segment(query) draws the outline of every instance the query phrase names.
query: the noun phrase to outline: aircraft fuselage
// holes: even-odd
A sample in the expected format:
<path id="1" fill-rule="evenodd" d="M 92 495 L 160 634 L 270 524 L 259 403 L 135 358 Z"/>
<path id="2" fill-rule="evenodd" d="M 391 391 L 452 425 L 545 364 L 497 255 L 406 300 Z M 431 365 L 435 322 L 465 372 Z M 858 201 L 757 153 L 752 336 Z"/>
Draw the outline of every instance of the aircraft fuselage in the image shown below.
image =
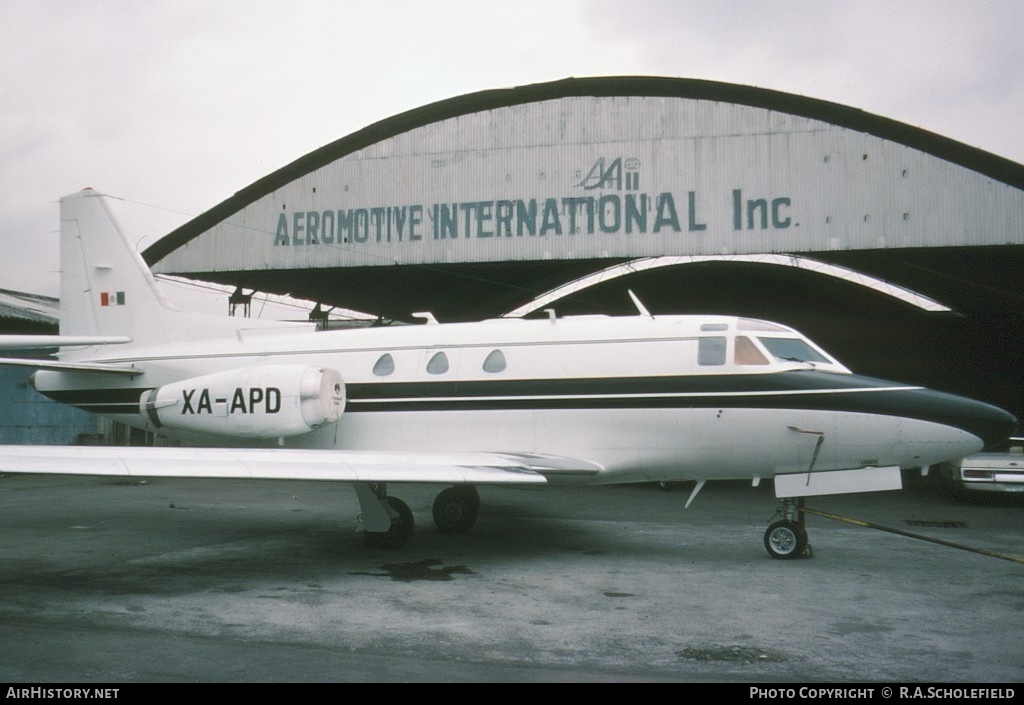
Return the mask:
<path id="1" fill-rule="evenodd" d="M 722 316 L 588 317 L 374 328 L 316 333 L 243 332 L 232 338 L 139 348 L 124 346 L 65 355 L 62 360 L 137 366 L 143 373 L 131 378 L 51 371 L 36 373 L 35 388 L 51 398 L 195 444 L 218 446 L 255 445 L 356 450 L 388 449 L 415 452 L 551 452 L 584 459 L 604 468 L 591 482 L 616 482 L 765 477 L 788 473 L 881 466 L 919 467 L 967 455 L 1012 433 L 1014 418 L 997 408 L 940 392 L 855 375 L 797 332 L 774 323 Z M 300 422 L 309 405 L 295 389 L 321 383 L 297 380 L 306 367 L 336 371 L 341 382 L 340 420 Z"/>

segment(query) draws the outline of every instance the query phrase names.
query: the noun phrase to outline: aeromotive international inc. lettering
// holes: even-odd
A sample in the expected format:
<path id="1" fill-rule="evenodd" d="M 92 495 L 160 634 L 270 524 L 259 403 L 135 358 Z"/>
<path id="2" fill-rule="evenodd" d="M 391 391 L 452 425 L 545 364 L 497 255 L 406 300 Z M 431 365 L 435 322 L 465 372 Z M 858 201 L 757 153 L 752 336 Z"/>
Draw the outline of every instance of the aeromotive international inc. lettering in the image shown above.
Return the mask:
<path id="1" fill-rule="evenodd" d="M 583 189 L 583 195 L 526 198 L 302 210 L 279 214 L 274 231 L 274 246 L 304 246 L 371 243 L 404 243 L 466 239 L 511 238 L 606 234 L 700 233 L 708 228 L 697 191 L 648 193 L 640 190 L 639 160 L 617 158 L 609 162 L 599 159 L 576 187 Z M 782 229 L 796 225 L 790 213 L 792 202 L 789 197 L 751 198 L 740 189 L 733 189 L 727 200 L 732 206 L 724 226 L 736 231 Z"/>

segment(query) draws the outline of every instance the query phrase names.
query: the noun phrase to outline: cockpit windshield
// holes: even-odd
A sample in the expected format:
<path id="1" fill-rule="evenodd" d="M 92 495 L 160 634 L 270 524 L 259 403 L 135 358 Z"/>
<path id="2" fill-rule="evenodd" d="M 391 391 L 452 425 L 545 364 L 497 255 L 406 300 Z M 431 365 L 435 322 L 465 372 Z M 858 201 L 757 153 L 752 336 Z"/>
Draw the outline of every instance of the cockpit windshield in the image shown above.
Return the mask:
<path id="1" fill-rule="evenodd" d="M 803 340 L 798 338 L 764 337 L 757 338 L 771 354 L 778 360 L 803 362 L 832 364 L 831 361 L 815 350 Z"/>

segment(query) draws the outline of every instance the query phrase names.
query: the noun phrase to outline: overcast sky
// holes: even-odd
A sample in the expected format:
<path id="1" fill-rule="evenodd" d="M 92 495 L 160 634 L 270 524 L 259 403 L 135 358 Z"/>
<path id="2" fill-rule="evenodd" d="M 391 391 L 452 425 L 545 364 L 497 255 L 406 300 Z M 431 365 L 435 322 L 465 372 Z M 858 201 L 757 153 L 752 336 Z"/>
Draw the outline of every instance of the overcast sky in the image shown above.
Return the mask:
<path id="1" fill-rule="evenodd" d="M 0 288 L 57 294 L 58 198 L 87 186 L 122 199 L 114 205 L 126 232 L 144 248 L 167 232 L 288 162 L 376 121 L 431 102 L 480 90 L 541 82 L 573 76 L 654 75 L 719 80 L 780 90 L 838 102 L 930 130 L 1024 163 L 1024 3 L 1017 0 L 811 1 L 643 0 L 391 1 L 290 0 L 286 2 L 153 0 L 144 1 L 0 0 Z"/>

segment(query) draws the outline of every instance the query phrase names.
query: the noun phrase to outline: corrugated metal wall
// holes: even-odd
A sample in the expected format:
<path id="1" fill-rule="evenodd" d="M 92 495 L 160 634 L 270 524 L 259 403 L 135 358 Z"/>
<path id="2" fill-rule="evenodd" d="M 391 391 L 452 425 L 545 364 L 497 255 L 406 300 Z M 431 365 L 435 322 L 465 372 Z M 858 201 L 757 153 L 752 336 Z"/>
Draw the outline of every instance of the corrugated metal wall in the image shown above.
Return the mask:
<path id="1" fill-rule="evenodd" d="M 158 271 L 226 271 L 451 262 L 481 262 L 659 255 L 700 255 L 1024 243 L 1024 192 L 978 173 L 900 144 L 825 122 L 761 108 L 713 101 L 665 97 L 588 97 L 574 96 L 463 115 L 413 129 L 341 158 L 268 194 L 159 262 Z"/>
<path id="2" fill-rule="evenodd" d="M 81 434 L 97 434 L 97 418 L 89 413 L 51 401 L 36 392 L 28 383 L 31 370 L 24 368 L 0 367 L 0 398 L 3 402 L 0 406 L 0 444 L 41 444 L 64 445 L 75 443 Z"/>

